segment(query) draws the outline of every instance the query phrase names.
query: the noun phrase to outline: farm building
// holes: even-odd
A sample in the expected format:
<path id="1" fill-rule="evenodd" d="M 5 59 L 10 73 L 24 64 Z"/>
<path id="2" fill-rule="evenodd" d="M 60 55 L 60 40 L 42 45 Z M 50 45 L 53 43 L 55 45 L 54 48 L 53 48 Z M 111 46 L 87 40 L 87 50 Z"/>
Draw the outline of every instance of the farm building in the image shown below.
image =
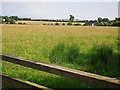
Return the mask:
<path id="1" fill-rule="evenodd" d="M 87 22 L 83 25 L 86 26 L 97 26 L 97 23 L 89 22 Z"/>

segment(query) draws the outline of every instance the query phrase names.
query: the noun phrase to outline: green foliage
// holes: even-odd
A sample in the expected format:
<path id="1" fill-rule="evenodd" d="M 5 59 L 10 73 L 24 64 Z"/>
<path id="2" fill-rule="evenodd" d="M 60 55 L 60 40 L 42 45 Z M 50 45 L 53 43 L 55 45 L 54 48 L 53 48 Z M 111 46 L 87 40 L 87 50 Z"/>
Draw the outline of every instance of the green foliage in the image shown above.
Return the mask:
<path id="1" fill-rule="evenodd" d="M 72 15 L 70 15 L 69 21 L 72 22 L 74 20 L 74 16 Z"/>
<path id="2" fill-rule="evenodd" d="M 4 16 L 5 22 L 9 22 L 10 20 L 8 16 Z"/>
<path id="3" fill-rule="evenodd" d="M 102 21 L 105 22 L 109 22 L 109 19 L 107 18 L 103 18 Z"/>
<path id="4" fill-rule="evenodd" d="M 15 20 L 14 19 L 10 19 L 9 23 L 10 21 L 10 24 L 15 24 Z"/>
<path id="5" fill-rule="evenodd" d="M 120 26 L 120 20 L 113 20 L 111 24 L 111 26 Z"/>
<path id="6" fill-rule="evenodd" d="M 3 17 L 1 18 L 6 20 L 2 23 L 11 24 L 15 24 L 16 16 L 10 16 L 12 17 L 5 16 L 1 16 Z"/>
<path id="7" fill-rule="evenodd" d="M 113 51 L 111 47 L 104 45 L 99 45 L 101 46 L 96 46 L 92 49 L 92 53 L 93 52 L 91 56 L 93 57 L 91 57 L 92 63 L 93 65 L 97 63 L 98 62 L 100 62 L 106 65 L 107 63 L 108 65 L 113 54 Z"/>
<path id="8" fill-rule="evenodd" d="M 9 18 L 11 19 L 18 20 L 19 19 L 18 16 L 10 16 Z"/>
<path id="9" fill-rule="evenodd" d="M 61 43 L 59 44 L 53 48 L 49 55 L 49 58 L 50 62 L 55 63 L 61 63 L 65 62 L 70 63 L 74 63 L 79 57 L 79 47 L 75 44 L 71 44 L 73 45 L 67 46 L 65 47 L 64 43 Z"/>
<path id="10" fill-rule="evenodd" d="M 63 59 L 64 56 L 64 46 L 65 48 L 64 43 L 61 43 L 59 44 L 53 48 L 49 55 L 49 59 L 51 63 L 59 63 L 65 60 L 63 60 L 64 58 Z"/>
<path id="11" fill-rule="evenodd" d="M 66 54 L 66 61 L 70 63 L 72 63 L 76 62 L 76 61 L 79 57 L 79 46 L 75 44 L 73 44 L 67 48 L 66 52 L 65 56 Z"/>
<path id="12" fill-rule="evenodd" d="M 93 86 L 78 80 L 70 79 L 62 77 L 48 73 L 38 70 L 32 69 L 33 68 L 28 68 L 23 66 L 11 63 L 4 61 L 0 61 L 0 64 L 1 62 L 3 67 L 2 69 L 4 73 L 10 76 L 18 78 L 32 82 L 45 86 L 51 88 L 55 89 L 60 88 L 91 88 L 96 86 Z"/>
<path id="13" fill-rule="evenodd" d="M 102 18 L 100 17 L 98 17 L 98 22 L 102 22 Z"/>

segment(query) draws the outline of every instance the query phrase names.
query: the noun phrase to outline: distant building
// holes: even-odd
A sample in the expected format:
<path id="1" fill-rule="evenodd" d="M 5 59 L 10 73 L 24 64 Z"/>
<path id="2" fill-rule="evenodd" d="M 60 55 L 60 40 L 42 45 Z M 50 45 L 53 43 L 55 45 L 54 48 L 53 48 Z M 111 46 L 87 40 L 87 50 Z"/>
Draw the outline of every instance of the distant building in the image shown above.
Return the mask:
<path id="1" fill-rule="evenodd" d="M 91 22 L 87 22 L 83 25 L 86 26 L 96 26 L 98 24 L 96 23 Z"/>
<path id="2" fill-rule="evenodd" d="M 5 19 L 2 19 L 3 22 L 5 22 Z"/>

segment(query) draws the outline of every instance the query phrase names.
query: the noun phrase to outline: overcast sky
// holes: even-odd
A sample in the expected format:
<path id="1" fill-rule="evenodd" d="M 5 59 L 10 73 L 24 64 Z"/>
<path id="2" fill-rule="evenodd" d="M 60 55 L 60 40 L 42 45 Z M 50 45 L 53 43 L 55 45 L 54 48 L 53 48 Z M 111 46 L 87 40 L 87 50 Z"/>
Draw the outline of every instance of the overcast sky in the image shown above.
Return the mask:
<path id="1" fill-rule="evenodd" d="M 2 15 L 6 15 L 11 16 L 13 15 L 21 17 L 39 18 L 56 19 L 68 19 L 70 14 L 74 15 L 76 19 L 97 19 L 99 17 L 106 17 L 112 19 L 114 19 L 117 15 L 118 17 L 118 2 L 48 2 L 48 0 L 46 0 L 43 2 L 16 2 L 13 0 L 14 2 L 9 2 L 6 0 L 5 1 L 7 2 L 2 2 Z"/>

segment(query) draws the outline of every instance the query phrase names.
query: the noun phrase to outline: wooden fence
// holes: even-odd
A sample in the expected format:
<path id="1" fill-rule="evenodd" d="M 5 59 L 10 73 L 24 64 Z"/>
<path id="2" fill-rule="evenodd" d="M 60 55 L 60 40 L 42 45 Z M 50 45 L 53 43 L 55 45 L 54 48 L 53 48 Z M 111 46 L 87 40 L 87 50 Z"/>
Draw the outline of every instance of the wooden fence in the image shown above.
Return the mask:
<path id="1" fill-rule="evenodd" d="M 11 77 L 7 75 L 1 74 L 0 75 L 2 78 L 2 83 L 5 87 L 9 87 L 9 88 L 18 90 L 19 89 L 24 90 L 22 89 L 36 90 L 53 90 L 49 88 L 44 86 L 40 85 L 27 81 L 16 78 Z"/>
<path id="2" fill-rule="evenodd" d="M 5 54 L 1 54 L 0 56 L 2 56 L 2 60 L 17 64 L 28 67 L 35 69 L 44 71 L 50 73 L 61 76 L 69 78 L 75 79 L 86 82 L 92 84 L 96 85 L 95 86 L 97 85 L 98 87 L 113 88 L 120 88 L 120 80 L 115 78 L 112 78 L 104 76 L 91 73 L 83 71 L 77 70 L 72 69 L 56 65 L 44 63 L 39 62 L 34 60 L 26 59 L 19 57 L 9 55 Z"/>

